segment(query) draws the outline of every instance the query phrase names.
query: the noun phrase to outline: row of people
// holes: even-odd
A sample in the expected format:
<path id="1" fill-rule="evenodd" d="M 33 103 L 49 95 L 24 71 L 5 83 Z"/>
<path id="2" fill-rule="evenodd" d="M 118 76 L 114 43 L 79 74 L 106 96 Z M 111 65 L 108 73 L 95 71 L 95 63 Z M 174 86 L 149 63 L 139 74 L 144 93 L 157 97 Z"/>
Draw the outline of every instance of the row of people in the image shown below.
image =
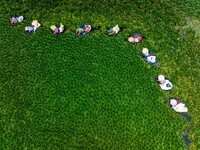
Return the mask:
<path id="1" fill-rule="evenodd" d="M 84 35 L 90 33 L 94 28 L 89 24 L 83 24 L 78 28 L 76 30 L 76 34 L 79 35 Z M 39 20 L 33 20 L 33 22 L 29 25 L 25 27 L 25 31 L 30 32 L 34 32 L 42 25 L 37 21 Z M 142 39 L 142 35 L 138 33 L 134 33 L 136 34 L 133 34 L 128 37 L 128 41 L 133 44 L 140 42 Z M 54 25 L 50 26 L 50 28 L 54 34 L 58 34 L 63 32 L 65 30 L 65 26 L 61 23 L 60 25 Z M 110 28 L 106 33 L 111 36 L 112 35 L 117 35 L 121 30 L 119 26 L 120 25 L 115 25 L 117 26 L 110 27 Z M 11 16 L 10 18 L 10 22 L 13 26 L 13 24 L 21 23 L 24 19 L 24 17 L 22 16 Z"/>
<path id="2" fill-rule="evenodd" d="M 144 48 L 142 51 L 142 55 L 145 61 L 150 64 L 155 64 L 156 62 L 156 55 L 151 52 L 149 52 L 147 48 Z M 87 34 L 91 32 L 93 28 L 91 25 L 87 24 L 83 24 L 83 25 L 76 29 L 76 35 L 83 35 Z M 28 33 L 34 32 L 42 25 L 37 21 L 39 20 L 33 20 L 31 24 L 25 27 L 25 31 L 30 32 Z M 132 44 L 139 43 L 142 39 L 142 34 L 138 33 L 134 33 L 128 37 L 128 41 Z M 60 25 L 51 25 L 50 28 L 53 34 L 59 34 L 65 31 L 65 27 L 61 22 Z M 107 34 L 110 36 L 113 35 L 117 35 L 121 30 L 118 24 L 115 26 L 109 28 L 111 29 L 107 30 Z M 24 19 L 24 17 L 22 16 L 11 16 L 10 19 L 10 23 L 13 24 L 22 22 Z"/>
<path id="3" fill-rule="evenodd" d="M 77 29 L 76 30 L 76 34 L 79 35 L 83 35 L 88 33 L 92 31 L 92 26 L 88 24 L 84 24 L 82 25 Z M 25 31 L 30 32 L 28 33 L 34 32 L 42 25 L 37 21 L 39 20 L 33 20 L 32 23 L 25 27 Z M 64 32 L 65 28 L 65 27 L 61 22 L 60 25 L 51 25 L 50 28 L 53 34 L 58 34 Z M 10 24 L 14 25 L 13 24 L 21 23 L 24 19 L 24 17 L 22 16 L 11 16 L 10 19 Z"/>
<path id="4" fill-rule="evenodd" d="M 169 102 L 170 106 L 177 112 L 181 113 L 182 112 L 187 112 L 188 110 L 184 102 L 176 98 L 172 98 L 174 99 L 170 99 Z M 163 75 L 159 75 L 156 80 L 162 90 L 170 90 L 174 87 L 173 86 L 170 80 Z M 141 54 L 144 60 L 149 64 L 156 64 L 156 55 L 152 52 L 147 49 L 148 48 L 144 48 L 141 50 Z M 87 24 L 83 24 L 78 28 L 76 30 L 76 35 L 83 35 L 87 34 L 91 32 L 93 28 L 91 25 Z M 128 37 L 128 41 L 129 43 L 134 44 L 141 42 L 143 37 L 142 34 L 138 33 L 133 33 L 135 34 L 132 34 Z M 29 25 L 25 27 L 25 31 L 30 32 L 34 32 L 42 25 L 37 21 L 39 20 L 33 20 L 33 22 Z M 64 32 L 65 28 L 65 27 L 61 22 L 60 25 L 54 25 L 50 26 L 50 28 L 53 34 L 58 34 Z M 114 26 L 109 28 L 111 29 L 107 30 L 107 34 L 110 36 L 112 35 L 116 35 L 121 31 L 119 25 Z M 11 16 L 10 19 L 10 23 L 13 24 L 19 23 L 23 21 L 25 17 L 21 16 Z"/>

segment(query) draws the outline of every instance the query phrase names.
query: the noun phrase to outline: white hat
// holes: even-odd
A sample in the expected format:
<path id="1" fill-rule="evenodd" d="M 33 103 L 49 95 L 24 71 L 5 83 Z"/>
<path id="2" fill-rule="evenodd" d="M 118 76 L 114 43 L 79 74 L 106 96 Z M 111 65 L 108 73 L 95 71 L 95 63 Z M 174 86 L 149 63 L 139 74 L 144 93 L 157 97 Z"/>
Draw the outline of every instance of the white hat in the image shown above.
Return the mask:
<path id="1" fill-rule="evenodd" d="M 165 76 L 163 75 L 159 75 L 158 77 L 158 81 L 162 81 L 165 80 Z"/>
<path id="2" fill-rule="evenodd" d="M 165 76 L 164 75 L 160 75 L 158 76 L 158 80 L 161 84 L 165 83 L 166 79 L 165 81 Z"/>
<path id="3" fill-rule="evenodd" d="M 149 54 L 149 50 L 147 48 L 143 48 L 142 50 L 142 54 L 143 53 L 148 56 Z"/>
<path id="4" fill-rule="evenodd" d="M 170 99 L 170 105 L 174 106 L 177 105 L 177 101 L 174 99 Z"/>

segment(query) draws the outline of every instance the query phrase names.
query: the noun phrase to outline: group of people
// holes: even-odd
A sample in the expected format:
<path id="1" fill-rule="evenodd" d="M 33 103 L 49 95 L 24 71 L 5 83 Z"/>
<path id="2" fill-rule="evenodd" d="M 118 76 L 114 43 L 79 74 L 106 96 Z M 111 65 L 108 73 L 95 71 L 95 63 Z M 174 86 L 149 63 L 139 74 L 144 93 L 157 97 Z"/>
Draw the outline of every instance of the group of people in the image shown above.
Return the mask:
<path id="1" fill-rule="evenodd" d="M 188 109 L 183 101 L 178 98 L 169 98 L 168 103 L 171 108 L 176 112 L 182 114 L 188 120 L 189 116 L 188 115 Z M 165 91 L 170 90 L 174 87 L 173 86 L 171 82 L 168 78 L 161 74 L 156 77 L 156 80 L 159 85 L 161 89 Z M 144 60 L 145 61 L 149 64 L 154 65 L 156 64 L 156 55 L 152 52 L 148 50 L 150 49 L 144 48 L 141 50 L 141 54 Z M 128 42 L 132 44 L 135 44 L 141 42 L 143 37 L 142 34 L 138 33 L 134 33 L 128 37 Z M 109 35 L 117 35 L 120 30 L 119 26 L 117 25 L 114 27 L 113 27 L 108 31 Z"/>
<path id="2" fill-rule="evenodd" d="M 84 24 L 82 25 L 78 28 L 76 30 L 76 34 L 79 35 L 83 35 L 88 33 L 92 31 L 92 26 L 88 24 Z M 41 24 L 37 21 L 39 20 L 33 20 L 32 23 L 25 27 L 25 31 L 30 32 L 28 33 L 35 32 L 40 26 L 41 28 Z M 65 27 L 61 22 L 60 25 L 51 25 L 50 28 L 53 34 L 59 34 L 65 31 Z M 15 24 L 20 23 L 24 20 L 24 16 L 11 16 L 10 19 L 10 24 L 13 24 L 11 25 Z"/>
<path id="3" fill-rule="evenodd" d="M 177 98 L 170 98 L 168 102 L 170 107 L 176 112 L 181 113 L 187 113 L 188 111 L 188 109 L 183 101 Z M 170 80 L 163 75 L 158 75 L 156 78 L 157 82 L 162 90 L 170 90 L 174 87 L 173 86 Z M 141 51 L 141 54 L 144 60 L 145 61 L 149 64 L 153 64 L 152 65 L 156 64 L 156 55 L 148 49 L 147 48 L 143 48 Z M 88 24 L 84 24 L 75 30 L 76 35 L 84 35 L 90 33 L 93 29 L 94 28 L 90 25 Z M 142 34 L 138 33 L 133 33 L 135 34 L 131 34 L 128 38 L 128 42 L 132 44 L 135 44 L 141 42 L 143 37 Z M 33 20 L 31 24 L 25 27 L 25 31 L 30 32 L 28 33 L 34 32 L 42 25 L 37 21 L 39 20 Z M 50 28 L 53 34 L 59 34 L 65 31 L 65 27 L 61 22 L 60 25 L 51 25 Z M 118 24 L 117 25 L 109 28 L 106 33 L 110 36 L 115 35 L 117 35 L 121 30 Z M 22 16 L 11 16 L 10 19 L 10 23 L 12 24 L 21 23 L 24 19 L 24 17 Z"/>
<path id="4" fill-rule="evenodd" d="M 187 114 L 188 110 L 188 109 L 183 101 L 178 98 L 169 98 L 168 103 L 171 108 L 176 112 L 182 114 Z M 173 86 L 171 82 L 168 78 L 163 75 L 158 75 L 156 78 L 157 82 L 162 90 L 166 90 L 164 91 L 170 90 L 174 87 Z M 156 64 L 156 55 L 152 52 L 147 49 L 148 48 L 143 48 L 141 51 L 142 56 L 145 61 L 149 64 L 153 64 L 152 65 Z M 135 44 L 141 42 L 143 37 L 142 34 L 138 33 L 134 33 L 128 37 L 128 42 L 132 43 L 130 44 Z M 119 33 L 120 29 L 118 25 L 115 25 L 117 26 L 111 27 L 108 31 L 108 35 L 117 35 Z"/>
<path id="5" fill-rule="evenodd" d="M 169 105 L 172 109 L 173 107 L 173 110 L 179 113 L 187 113 L 188 111 L 188 109 L 183 101 L 177 98 L 170 98 L 169 101 Z M 162 90 L 171 90 L 173 87 L 171 81 L 163 75 L 159 75 L 158 77 L 157 75 L 157 83 L 158 83 Z"/>

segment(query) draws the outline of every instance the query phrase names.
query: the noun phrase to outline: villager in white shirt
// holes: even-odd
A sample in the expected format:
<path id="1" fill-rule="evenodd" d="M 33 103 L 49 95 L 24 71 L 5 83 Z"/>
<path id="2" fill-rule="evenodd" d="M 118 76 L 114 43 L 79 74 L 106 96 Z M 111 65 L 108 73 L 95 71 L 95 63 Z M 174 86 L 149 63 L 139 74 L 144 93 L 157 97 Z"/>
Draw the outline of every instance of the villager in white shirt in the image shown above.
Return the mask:
<path id="1" fill-rule="evenodd" d="M 157 82 L 160 86 L 162 90 L 170 90 L 174 87 L 173 86 L 169 79 L 168 79 L 163 75 L 159 75 L 157 78 Z"/>
<path id="2" fill-rule="evenodd" d="M 169 102 L 170 106 L 174 109 L 173 110 L 179 113 L 188 112 L 188 109 L 183 101 L 177 98 L 171 98 L 170 100 L 169 98 Z"/>
<path id="3" fill-rule="evenodd" d="M 108 33 L 108 35 L 117 35 L 120 31 L 120 27 L 119 29 L 118 23 L 116 26 L 112 27 L 107 31 Z"/>

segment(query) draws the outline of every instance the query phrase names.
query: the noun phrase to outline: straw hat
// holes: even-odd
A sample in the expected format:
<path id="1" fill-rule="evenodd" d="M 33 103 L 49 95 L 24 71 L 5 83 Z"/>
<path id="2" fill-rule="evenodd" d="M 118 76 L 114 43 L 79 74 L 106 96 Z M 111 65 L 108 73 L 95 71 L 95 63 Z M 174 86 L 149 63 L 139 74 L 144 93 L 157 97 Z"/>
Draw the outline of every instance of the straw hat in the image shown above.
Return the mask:
<path id="1" fill-rule="evenodd" d="M 32 25 L 37 26 L 38 22 L 38 20 L 33 20 L 32 23 Z"/>
<path id="2" fill-rule="evenodd" d="M 50 28 L 52 29 L 50 30 L 55 30 L 56 26 L 54 25 L 53 24 Z"/>
<path id="3" fill-rule="evenodd" d="M 174 106 L 177 105 L 177 101 L 175 99 L 171 99 L 170 101 L 170 105 Z"/>
<path id="4" fill-rule="evenodd" d="M 166 79 L 165 81 L 165 76 L 164 75 L 160 75 L 158 76 L 158 80 L 161 84 L 165 83 Z"/>
<path id="5" fill-rule="evenodd" d="M 37 21 L 39 20 L 33 20 L 32 24 L 36 29 L 42 25 Z"/>
<path id="6" fill-rule="evenodd" d="M 142 50 L 142 54 L 143 53 L 148 56 L 149 54 L 149 50 L 147 48 L 143 48 Z"/>
<path id="7" fill-rule="evenodd" d="M 134 38 L 133 37 L 129 37 L 128 40 L 130 42 L 134 42 Z"/>

